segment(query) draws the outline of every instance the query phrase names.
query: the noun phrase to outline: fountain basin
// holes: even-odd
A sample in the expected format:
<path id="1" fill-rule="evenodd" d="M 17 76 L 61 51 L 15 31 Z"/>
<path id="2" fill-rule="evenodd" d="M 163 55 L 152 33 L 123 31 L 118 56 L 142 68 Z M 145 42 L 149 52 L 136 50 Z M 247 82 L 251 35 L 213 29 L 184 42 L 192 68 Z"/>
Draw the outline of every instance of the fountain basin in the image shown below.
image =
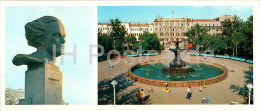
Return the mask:
<path id="1" fill-rule="evenodd" d="M 198 66 L 202 66 L 202 69 L 197 68 L 195 66 L 195 71 L 188 74 L 182 75 L 184 74 L 174 74 L 176 75 L 162 73 L 160 68 L 164 67 L 163 66 L 163 65 L 157 67 L 157 70 L 157 71 L 153 69 L 156 69 L 154 66 L 159 65 L 162 63 L 166 63 L 167 65 L 167 62 L 156 63 L 152 64 L 144 63 L 144 65 L 138 64 L 135 65 L 128 70 L 128 73 L 130 77 L 138 82 L 150 85 L 157 86 L 161 86 L 165 87 L 165 83 L 168 82 L 168 87 L 190 87 L 207 85 L 214 84 L 219 82 L 222 81 L 227 78 L 228 74 L 227 68 L 222 66 L 222 65 L 214 63 L 213 64 L 209 64 L 205 63 L 202 61 L 200 61 L 200 65 Z M 140 68 L 145 67 L 147 67 L 147 65 L 153 65 L 152 68 L 147 68 L 151 70 L 152 71 L 143 71 L 147 73 L 138 74 L 138 70 L 140 72 L 142 72 Z M 207 66 L 217 70 L 209 70 L 203 73 L 197 71 L 204 70 L 203 68 L 207 67 Z M 210 74 L 213 72 L 215 72 L 215 74 Z M 143 76 L 143 75 L 147 75 L 148 76 Z M 142 69 L 145 70 L 147 69 Z"/>

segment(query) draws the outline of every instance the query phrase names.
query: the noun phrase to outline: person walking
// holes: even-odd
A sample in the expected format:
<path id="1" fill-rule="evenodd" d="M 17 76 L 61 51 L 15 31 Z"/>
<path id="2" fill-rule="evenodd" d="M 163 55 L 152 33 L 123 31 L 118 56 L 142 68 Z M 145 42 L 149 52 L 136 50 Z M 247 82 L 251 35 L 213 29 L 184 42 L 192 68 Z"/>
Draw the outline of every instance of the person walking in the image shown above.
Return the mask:
<path id="1" fill-rule="evenodd" d="M 144 102 L 145 94 L 144 90 L 142 89 L 141 88 L 140 95 L 141 100 L 142 98 L 142 104 Z"/>
<path id="2" fill-rule="evenodd" d="M 168 86 L 168 82 L 166 82 L 166 89 Z"/>
<path id="3" fill-rule="evenodd" d="M 186 100 L 187 99 L 189 99 L 190 101 L 191 93 L 191 87 L 188 87 L 187 92 Z"/>
<path id="4" fill-rule="evenodd" d="M 136 100 L 139 105 L 140 102 L 140 91 L 138 90 L 136 94 Z"/>
<path id="5" fill-rule="evenodd" d="M 200 93 L 202 90 L 202 86 L 200 86 L 199 91 Z"/>

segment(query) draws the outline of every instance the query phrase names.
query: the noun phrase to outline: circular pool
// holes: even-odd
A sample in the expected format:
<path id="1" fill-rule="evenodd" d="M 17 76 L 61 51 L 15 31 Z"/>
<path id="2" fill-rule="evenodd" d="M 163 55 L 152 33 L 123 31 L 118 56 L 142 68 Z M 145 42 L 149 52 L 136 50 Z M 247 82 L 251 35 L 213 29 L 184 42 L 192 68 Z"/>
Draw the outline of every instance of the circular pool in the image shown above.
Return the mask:
<path id="1" fill-rule="evenodd" d="M 164 73 L 160 70 L 168 63 L 154 63 L 152 64 L 148 64 L 141 66 L 137 67 L 133 72 L 135 75 L 146 78 L 151 79 L 161 80 L 170 81 L 182 81 L 197 80 L 206 79 L 210 78 L 215 77 L 223 73 L 223 70 L 217 67 L 212 65 L 208 65 L 200 63 L 196 64 L 186 64 L 191 67 L 195 70 L 195 71 L 188 74 L 170 74 Z"/>
<path id="2" fill-rule="evenodd" d="M 168 86 L 171 87 L 182 87 L 195 86 L 199 86 L 213 84 L 219 82 L 223 80 L 227 77 L 227 68 L 215 63 L 211 64 L 210 64 L 202 62 L 197 63 L 193 62 L 191 63 L 187 63 L 188 66 L 192 67 L 195 71 L 188 74 L 171 74 L 163 73 L 160 69 L 168 64 L 168 62 L 159 62 L 157 63 L 153 63 L 147 64 L 149 63 L 144 63 L 143 65 L 139 64 L 137 64 L 130 68 L 128 72 L 129 76 L 133 79 L 139 82 L 151 85 L 160 86 L 165 86 L 166 81 L 168 82 Z"/>

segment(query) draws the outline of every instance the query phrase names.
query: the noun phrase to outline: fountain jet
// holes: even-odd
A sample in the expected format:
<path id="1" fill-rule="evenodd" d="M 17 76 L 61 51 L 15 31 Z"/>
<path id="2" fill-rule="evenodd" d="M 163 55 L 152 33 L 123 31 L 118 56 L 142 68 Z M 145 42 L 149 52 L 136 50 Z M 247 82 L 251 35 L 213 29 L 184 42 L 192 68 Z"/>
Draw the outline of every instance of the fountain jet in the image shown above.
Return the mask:
<path id="1" fill-rule="evenodd" d="M 175 58 L 168 64 L 170 64 L 169 67 L 164 67 L 161 69 L 163 73 L 174 74 L 187 74 L 191 72 L 196 71 L 191 67 L 186 65 L 186 61 L 185 63 L 180 57 L 180 52 L 186 49 L 183 49 L 179 48 L 179 43 L 184 41 L 179 41 L 178 38 L 178 36 L 175 42 L 176 46 L 176 48 L 172 48 L 168 49 L 172 52 L 174 52 L 175 56 Z"/>

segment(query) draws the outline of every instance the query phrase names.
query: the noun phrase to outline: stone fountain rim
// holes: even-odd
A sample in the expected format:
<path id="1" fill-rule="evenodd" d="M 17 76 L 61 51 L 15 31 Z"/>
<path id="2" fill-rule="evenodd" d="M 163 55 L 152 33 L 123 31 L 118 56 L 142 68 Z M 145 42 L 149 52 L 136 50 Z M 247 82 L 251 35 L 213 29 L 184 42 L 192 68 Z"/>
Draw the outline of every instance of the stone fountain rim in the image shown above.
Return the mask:
<path id="1" fill-rule="evenodd" d="M 166 62 L 166 60 L 162 61 L 147 61 L 143 63 L 142 64 L 138 63 L 134 65 L 128 69 L 128 74 L 130 78 L 137 81 L 138 82 L 150 85 L 157 86 L 165 86 L 165 83 L 168 82 L 168 87 L 189 87 L 200 86 L 214 84 L 220 82 L 224 80 L 228 77 L 228 72 L 227 68 L 219 64 L 215 63 L 209 64 L 210 63 L 205 63 L 205 61 L 196 61 L 192 60 L 192 62 L 198 62 L 202 64 L 212 65 L 219 68 L 223 70 L 223 73 L 215 77 L 210 78 L 206 79 L 197 80 L 183 81 L 168 81 L 162 80 L 150 79 L 142 77 L 136 75 L 131 71 L 133 70 L 139 66 L 142 65 L 142 66 L 145 65 L 152 63 L 159 63 Z"/>

